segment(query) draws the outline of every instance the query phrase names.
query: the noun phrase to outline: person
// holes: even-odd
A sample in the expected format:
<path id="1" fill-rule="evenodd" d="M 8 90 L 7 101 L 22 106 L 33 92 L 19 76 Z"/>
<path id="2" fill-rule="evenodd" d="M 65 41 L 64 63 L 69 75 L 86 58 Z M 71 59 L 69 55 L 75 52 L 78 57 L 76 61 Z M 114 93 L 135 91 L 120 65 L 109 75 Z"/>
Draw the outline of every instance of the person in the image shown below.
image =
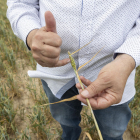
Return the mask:
<path id="1" fill-rule="evenodd" d="M 62 139 L 65 140 L 78 140 L 82 129 L 79 126 L 81 119 L 80 113 L 82 108 L 81 102 L 87 105 L 86 98 L 88 98 L 92 107 L 100 129 L 104 140 L 123 140 L 122 136 L 127 127 L 127 125 L 131 117 L 131 112 L 128 105 L 134 97 L 135 93 L 134 81 L 135 77 L 135 69 L 140 63 L 140 1 L 120 0 L 71 0 L 62 1 L 64 0 L 31 0 L 33 1 L 25 0 L 7 0 L 8 9 L 7 10 L 7 16 L 11 24 L 12 29 L 16 36 L 23 40 L 32 54 L 37 63 L 37 70 L 33 71 L 27 71 L 30 77 L 40 78 L 45 92 L 50 102 L 54 102 L 77 95 L 78 100 L 52 105 L 49 106 L 53 117 L 60 123 L 63 130 Z M 93 41 L 73 56 L 75 60 L 77 68 L 91 59 L 95 53 L 103 47 L 105 48 L 89 63 L 78 72 L 82 81 L 86 88 L 83 92 L 75 75 L 70 63 L 67 52 L 74 52 L 92 40 Z"/>

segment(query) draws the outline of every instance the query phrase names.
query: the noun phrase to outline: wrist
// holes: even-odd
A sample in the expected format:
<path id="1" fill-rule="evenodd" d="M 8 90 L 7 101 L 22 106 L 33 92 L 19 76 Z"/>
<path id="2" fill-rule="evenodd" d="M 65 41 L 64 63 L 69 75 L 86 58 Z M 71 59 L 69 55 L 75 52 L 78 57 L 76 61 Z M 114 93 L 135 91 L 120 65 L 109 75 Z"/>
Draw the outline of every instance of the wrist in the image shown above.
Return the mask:
<path id="1" fill-rule="evenodd" d="M 35 29 L 33 30 L 28 34 L 27 39 L 27 44 L 30 49 L 32 49 L 32 40 L 34 36 L 39 29 Z"/>
<path id="2" fill-rule="evenodd" d="M 127 54 L 118 54 L 116 58 L 115 57 L 115 61 L 116 61 L 121 65 L 126 68 L 127 71 L 131 73 L 134 69 L 135 67 L 135 60 L 133 59 L 134 58 Z"/>

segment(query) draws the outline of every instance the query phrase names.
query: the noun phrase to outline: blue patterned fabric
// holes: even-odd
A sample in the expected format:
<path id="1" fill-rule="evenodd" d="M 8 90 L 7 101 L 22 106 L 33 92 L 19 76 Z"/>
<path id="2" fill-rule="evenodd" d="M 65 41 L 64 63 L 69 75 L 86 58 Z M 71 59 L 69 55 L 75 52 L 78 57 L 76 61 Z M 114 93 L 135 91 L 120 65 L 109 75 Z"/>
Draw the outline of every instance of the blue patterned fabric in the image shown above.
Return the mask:
<path id="1" fill-rule="evenodd" d="M 92 81 L 96 79 L 99 72 L 101 68 L 110 62 L 114 59 L 117 53 L 125 53 L 131 55 L 134 59 L 136 63 L 136 68 L 140 63 L 140 0 L 19 0 L 7 0 L 8 9 L 7 12 L 7 16 L 9 19 L 14 33 L 26 43 L 27 36 L 31 30 L 45 26 L 45 22 L 44 15 L 45 11 L 51 11 L 56 19 L 57 29 L 57 33 L 62 39 L 60 59 L 63 59 L 68 57 L 67 51 L 73 52 L 86 44 L 93 39 L 92 43 L 87 46 L 74 55 L 77 67 L 82 65 L 93 57 L 93 55 L 103 47 L 105 48 L 89 63 L 83 68 L 79 71 L 79 75 L 83 75 L 86 78 Z M 32 77 L 40 78 L 47 82 L 48 85 L 52 92 L 56 97 L 61 98 L 64 92 L 70 88 L 76 83 L 78 82 L 76 78 L 73 70 L 70 64 L 60 67 L 53 68 L 43 67 L 37 63 L 37 70 L 28 72 L 29 76 Z M 133 97 L 135 93 L 134 83 L 135 73 L 135 69 L 131 74 L 127 81 L 122 100 L 120 103 L 121 104 L 128 101 Z M 71 79 L 75 78 L 75 80 Z"/>

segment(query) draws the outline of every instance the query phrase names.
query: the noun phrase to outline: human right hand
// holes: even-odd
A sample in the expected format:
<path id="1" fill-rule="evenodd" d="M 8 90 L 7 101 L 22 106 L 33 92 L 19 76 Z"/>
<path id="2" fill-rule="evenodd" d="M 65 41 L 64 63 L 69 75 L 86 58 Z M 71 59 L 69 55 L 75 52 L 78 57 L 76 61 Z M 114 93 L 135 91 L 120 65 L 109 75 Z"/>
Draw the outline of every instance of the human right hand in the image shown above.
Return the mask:
<path id="1" fill-rule="evenodd" d="M 60 47 L 62 43 L 62 41 L 60 37 L 57 33 L 56 28 L 56 22 L 53 15 L 50 11 L 46 11 L 48 12 L 45 12 L 45 18 L 46 26 L 43 27 L 39 29 L 32 30 L 29 34 L 27 38 L 27 43 L 31 50 L 33 57 L 41 66 L 46 67 L 57 67 L 65 65 L 70 62 L 69 58 L 63 59 L 64 60 L 59 60 L 60 51 L 61 51 Z"/>
<path id="2" fill-rule="evenodd" d="M 114 104 L 118 104 L 121 101 L 125 87 L 127 80 L 132 71 L 134 70 L 135 66 L 135 61 L 130 55 L 126 54 L 118 54 L 116 58 L 101 69 L 98 76 L 96 80 L 91 82 L 91 81 L 82 76 L 81 78 L 80 76 L 82 83 L 87 87 L 83 92 L 81 85 L 78 83 L 76 86 L 78 89 L 80 93 L 77 97 L 77 99 L 86 104 L 87 104 L 86 99 L 88 98 L 90 103 L 93 110 L 102 109 L 104 109 Z"/>

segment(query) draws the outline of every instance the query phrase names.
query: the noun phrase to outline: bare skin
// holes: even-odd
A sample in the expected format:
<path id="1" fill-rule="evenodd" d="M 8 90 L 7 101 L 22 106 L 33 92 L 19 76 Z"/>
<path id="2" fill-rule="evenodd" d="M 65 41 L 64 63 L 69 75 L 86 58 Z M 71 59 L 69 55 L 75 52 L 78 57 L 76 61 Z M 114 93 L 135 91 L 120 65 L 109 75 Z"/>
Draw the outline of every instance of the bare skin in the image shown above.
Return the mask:
<path id="1" fill-rule="evenodd" d="M 120 102 L 122 98 L 122 97 L 126 82 L 130 74 L 133 70 L 135 67 L 135 63 L 134 59 L 130 56 L 126 54 L 119 54 L 116 59 L 110 63 L 103 67 L 98 76 L 96 80 L 92 82 L 89 80 L 81 76 L 82 77 L 80 77 L 84 85 L 88 87 L 83 91 L 82 90 L 80 85 L 79 82 L 76 86 L 81 94 L 78 95 L 77 98 L 84 103 L 87 104 L 86 99 L 87 97 L 89 100 L 91 105 L 94 110 L 99 109 L 104 109 L 114 104 L 116 104 Z"/>
<path id="2" fill-rule="evenodd" d="M 83 77 L 81 77 L 83 84 L 88 87 L 83 91 L 82 90 L 80 84 L 76 85 L 79 90 L 81 94 L 77 96 L 79 100 L 86 104 L 86 98 L 89 98 L 89 100 L 93 109 L 103 109 L 108 107 L 112 105 L 112 104 L 116 104 L 120 102 L 122 97 L 126 82 L 130 74 L 133 70 L 135 67 L 135 63 L 134 59 L 130 56 L 126 54 L 119 54 L 115 60 L 103 67 L 99 74 L 97 79 L 96 80 L 92 82 L 87 79 Z M 61 51 L 60 47 L 62 43 L 62 41 L 56 30 L 56 23 L 54 17 L 50 11 L 46 11 L 48 12 L 45 12 L 45 16 L 46 26 L 39 29 L 32 30 L 29 34 L 27 38 L 27 43 L 28 45 L 31 49 L 32 54 L 34 58 L 41 66 L 46 67 L 56 67 L 63 66 L 70 62 L 69 58 L 63 59 L 64 60 L 59 60 L 59 56 Z"/>
<path id="3" fill-rule="evenodd" d="M 31 50 L 33 57 L 41 66 L 46 67 L 57 67 L 65 65 L 70 62 L 69 58 L 63 59 L 64 60 L 59 60 L 59 56 L 61 51 L 60 45 L 61 47 L 62 41 L 60 37 L 57 33 L 56 28 L 56 22 L 54 17 L 50 11 L 46 11 L 48 12 L 45 12 L 45 16 L 46 26 L 39 29 L 32 30 L 29 34 L 27 38 L 27 43 Z"/>

